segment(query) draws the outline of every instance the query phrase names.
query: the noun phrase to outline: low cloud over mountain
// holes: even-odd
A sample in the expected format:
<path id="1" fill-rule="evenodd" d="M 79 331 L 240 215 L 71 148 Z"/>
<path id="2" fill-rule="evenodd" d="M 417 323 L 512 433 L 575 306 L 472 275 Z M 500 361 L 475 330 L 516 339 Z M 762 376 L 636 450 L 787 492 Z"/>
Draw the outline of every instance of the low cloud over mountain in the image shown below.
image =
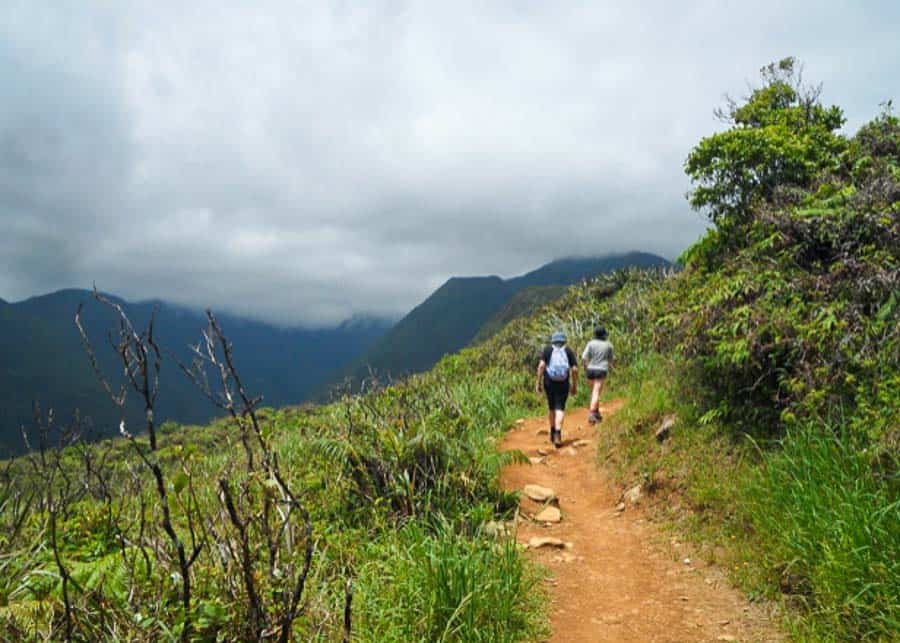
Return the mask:
<path id="1" fill-rule="evenodd" d="M 97 286 L 135 300 L 155 295 L 184 305 L 206 305 L 279 323 L 328 324 L 357 312 L 399 316 L 453 274 L 515 274 L 555 257 L 644 249 L 672 258 L 699 235 L 704 220 L 689 211 L 682 196 L 689 187 L 679 168 L 690 147 L 714 126 L 712 111 L 726 90 L 740 96 L 759 66 L 792 53 L 805 61 L 813 77 L 824 81 L 827 100 L 846 106 L 850 129 L 872 116 L 872 106 L 897 95 L 900 8 L 893 2 L 723 4 L 647 1 L 626 5 L 537 3 L 301 3 L 273 0 L 236 7 L 218 2 L 40 2 L 9 0 L 0 10 L 0 216 L 1 296 L 10 301 L 68 286 Z M 866 46 L 844 34 L 865 34 Z"/>

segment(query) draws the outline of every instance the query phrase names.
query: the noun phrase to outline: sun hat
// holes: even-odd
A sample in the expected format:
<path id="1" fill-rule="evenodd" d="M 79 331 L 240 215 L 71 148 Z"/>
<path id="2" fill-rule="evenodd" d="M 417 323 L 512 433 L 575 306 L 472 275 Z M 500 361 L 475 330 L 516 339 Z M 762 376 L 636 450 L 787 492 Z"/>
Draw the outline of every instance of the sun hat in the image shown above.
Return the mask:
<path id="1" fill-rule="evenodd" d="M 561 332 L 556 332 L 552 334 L 550 342 L 553 344 L 558 344 L 556 343 L 562 344 L 566 343 L 567 339 L 566 335 Z"/>

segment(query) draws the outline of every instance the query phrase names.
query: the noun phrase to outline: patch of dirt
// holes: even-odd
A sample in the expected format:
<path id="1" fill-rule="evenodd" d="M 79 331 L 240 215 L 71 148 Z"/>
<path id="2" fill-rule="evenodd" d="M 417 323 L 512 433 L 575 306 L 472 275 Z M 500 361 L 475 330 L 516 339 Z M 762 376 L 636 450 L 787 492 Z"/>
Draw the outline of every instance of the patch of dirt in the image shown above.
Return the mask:
<path id="1" fill-rule="evenodd" d="M 597 462 L 597 442 L 605 423 L 589 426 L 585 409 L 574 409 L 567 414 L 563 430 L 563 448 L 552 449 L 546 431 L 547 417 L 525 419 L 508 433 L 499 448 L 506 450 L 519 449 L 532 458 L 531 463 L 506 467 L 500 478 L 505 489 L 521 491 L 528 483 L 554 490 L 556 498 L 548 502 L 536 502 L 522 495 L 516 538 L 522 545 L 537 537 L 556 537 L 565 543 L 563 547 L 540 547 L 529 550 L 529 555 L 550 571 L 551 601 L 549 612 L 553 642 L 599 642 L 778 641 L 782 639 L 774 620 L 761 606 L 750 604 L 742 594 L 728 585 L 721 571 L 677 548 L 661 546 L 662 536 L 657 528 L 645 519 L 639 506 L 626 503 L 623 511 L 620 495 Z M 557 506 L 562 512 L 562 522 L 539 522 L 531 519 L 548 506 Z M 620 398 L 600 406 L 604 417 L 612 415 L 626 403 Z"/>

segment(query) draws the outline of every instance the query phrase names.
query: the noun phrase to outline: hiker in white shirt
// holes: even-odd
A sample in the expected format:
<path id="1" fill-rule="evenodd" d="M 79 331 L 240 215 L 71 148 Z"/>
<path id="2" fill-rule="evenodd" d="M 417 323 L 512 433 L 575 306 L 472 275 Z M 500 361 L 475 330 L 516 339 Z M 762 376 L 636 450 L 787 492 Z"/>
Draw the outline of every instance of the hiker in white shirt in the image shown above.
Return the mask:
<path id="1" fill-rule="evenodd" d="M 590 340 L 583 351 L 582 357 L 588 381 L 592 383 L 592 389 L 588 420 L 590 424 L 595 424 L 602 419 L 599 409 L 599 400 L 605 381 L 612 366 L 613 358 L 613 346 L 607 339 L 608 335 L 606 329 L 601 326 L 594 329 L 594 339 Z"/>

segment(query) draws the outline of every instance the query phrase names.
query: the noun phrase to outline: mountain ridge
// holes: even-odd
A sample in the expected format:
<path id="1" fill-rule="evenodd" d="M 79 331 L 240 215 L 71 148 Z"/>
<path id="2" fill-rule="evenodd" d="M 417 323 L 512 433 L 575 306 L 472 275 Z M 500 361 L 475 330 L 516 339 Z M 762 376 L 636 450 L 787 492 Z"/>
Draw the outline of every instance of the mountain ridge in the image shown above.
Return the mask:
<path id="1" fill-rule="evenodd" d="M 113 377 L 121 372 L 104 334 L 116 322 L 112 312 L 95 300 L 90 290 L 66 288 L 0 306 L 0 395 L 0 454 L 14 454 L 24 450 L 19 428 L 32 425 L 32 399 L 45 410 L 53 408 L 58 417 L 66 417 L 76 409 L 91 418 L 96 437 L 106 437 L 114 433 L 120 416 L 93 374 L 74 323 L 75 311 L 83 304 L 82 321 L 104 373 Z M 224 312 L 216 317 L 228 338 L 234 343 L 235 358 L 241 366 L 248 386 L 266 393 L 265 405 L 298 404 L 308 400 L 319 383 L 323 368 L 329 372 L 337 370 L 368 347 L 369 343 L 389 328 L 389 321 L 358 316 L 329 329 L 285 328 Z M 190 308 L 157 300 L 129 302 L 117 295 L 103 295 L 122 307 L 138 331 L 145 327 L 152 314 L 156 316 L 155 334 L 164 350 L 160 397 L 160 418 L 190 424 L 206 422 L 218 413 L 182 375 L 172 356 L 187 364 L 192 360 L 187 346 L 197 343 L 206 324 L 205 314 Z M 133 399 L 126 404 L 126 423 L 133 425 L 140 421 L 141 410 Z"/>
<path id="2" fill-rule="evenodd" d="M 472 342 L 487 322 L 500 312 L 518 292 L 533 286 L 565 286 L 599 274 L 629 267 L 647 268 L 671 266 L 671 262 L 660 256 L 644 252 L 631 252 L 594 257 L 567 257 L 555 260 L 521 275 L 505 279 L 496 275 L 482 276 L 451 277 L 381 337 L 343 373 L 356 385 L 374 371 L 377 376 L 388 379 L 426 370 L 436 363 L 442 356 L 459 350 Z"/>

